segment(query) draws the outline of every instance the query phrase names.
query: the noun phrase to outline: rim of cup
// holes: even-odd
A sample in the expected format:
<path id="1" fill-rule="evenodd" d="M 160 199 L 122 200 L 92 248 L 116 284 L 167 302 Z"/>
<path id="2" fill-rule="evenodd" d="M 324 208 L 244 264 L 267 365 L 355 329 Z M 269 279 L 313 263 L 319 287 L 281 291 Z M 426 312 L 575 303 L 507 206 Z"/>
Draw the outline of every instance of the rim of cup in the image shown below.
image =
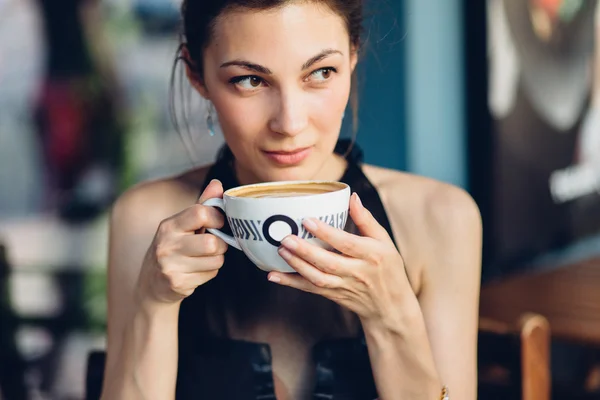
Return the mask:
<path id="1" fill-rule="evenodd" d="M 349 189 L 349 185 L 343 182 L 326 180 L 303 180 L 299 181 L 285 181 L 267 182 L 245 185 L 239 186 L 229 189 L 224 192 L 224 197 L 247 200 L 268 200 L 270 199 L 281 200 L 285 198 L 279 197 L 274 198 L 264 197 L 250 197 L 236 196 L 235 193 L 236 192 L 253 188 L 267 187 L 289 185 L 300 185 L 313 184 L 317 185 L 322 184 L 335 185 L 340 187 L 338 189 L 322 193 L 311 194 L 299 196 L 305 199 L 309 197 L 328 195 Z M 296 197 L 291 196 L 285 199 L 292 199 Z"/>

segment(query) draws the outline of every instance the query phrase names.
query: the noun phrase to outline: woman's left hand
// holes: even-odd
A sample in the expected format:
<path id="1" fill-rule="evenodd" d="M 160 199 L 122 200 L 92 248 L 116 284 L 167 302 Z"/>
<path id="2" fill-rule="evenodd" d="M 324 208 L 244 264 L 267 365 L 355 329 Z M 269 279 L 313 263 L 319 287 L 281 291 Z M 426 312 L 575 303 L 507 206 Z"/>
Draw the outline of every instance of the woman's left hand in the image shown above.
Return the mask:
<path id="1" fill-rule="evenodd" d="M 269 280 L 286 286 L 321 295 L 356 313 L 364 321 L 382 321 L 398 313 L 400 307 L 410 299 L 415 297 L 407 278 L 404 266 L 404 261 L 387 232 L 361 203 L 356 192 L 350 200 L 350 216 L 363 236 L 358 236 L 333 227 L 316 219 L 309 219 L 304 221 L 305 228 L 316 237 L 329 244 L 341 254 L 326 250 L 296 236 L 288 236 L 283 240 L 279 253 L 298 274 L 289 274 L 274 272 L 269 273 Z"/>

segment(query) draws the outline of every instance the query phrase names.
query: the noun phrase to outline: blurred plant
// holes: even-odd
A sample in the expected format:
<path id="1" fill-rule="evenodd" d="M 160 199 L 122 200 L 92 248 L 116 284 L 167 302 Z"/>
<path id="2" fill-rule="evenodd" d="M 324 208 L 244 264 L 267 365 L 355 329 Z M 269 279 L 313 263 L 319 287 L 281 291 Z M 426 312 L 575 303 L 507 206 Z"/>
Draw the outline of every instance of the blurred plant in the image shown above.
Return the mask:
<path id="1" fill-rule="evenodd" d="M 106 330 L 107 311 L 106 300 L 106 293 L 107 283 L 106 274 L 102 268 L 92 268 L 92 270 L 86 273 L 84 280 L 83 296 L 84 302 L 83 307 L 86 318 L 85 324 L 90 332 L 95 332 L 104 334 Z"/>

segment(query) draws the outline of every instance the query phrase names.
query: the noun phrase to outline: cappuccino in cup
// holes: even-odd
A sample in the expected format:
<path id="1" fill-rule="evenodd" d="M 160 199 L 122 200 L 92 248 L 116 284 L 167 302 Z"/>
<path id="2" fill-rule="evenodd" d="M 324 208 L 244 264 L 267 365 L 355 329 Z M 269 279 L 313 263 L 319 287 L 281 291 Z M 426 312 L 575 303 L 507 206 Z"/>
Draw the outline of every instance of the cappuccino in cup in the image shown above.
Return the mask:
<path id="1" fill-rule="evenodd" d="M 242 186 L 225 191 L 222 199 L 217 198 L 209 199 L 202 204 L 220 208 L 225 212 L 227 221 L 232 231 L 233 237 L 215 229 L 206 229 L 211 233 L 219 237 L 231 246 L 244 252 L 249 259 L 259 268 L 265 271 L 295 272 L 281 257 L 278 252 L 282 239 L 291 234 L 307 240 L 323 248 L 330 248 L 327 244 L 311 235 L 302 225 L 302 221 L 307 218 L 316 218 L 338 229 L 344 229 L 347 221 L 350 197 L 350 187 L 344 183 L 331 181 L 290 181 L 286 182 L 273 182 Z"/>

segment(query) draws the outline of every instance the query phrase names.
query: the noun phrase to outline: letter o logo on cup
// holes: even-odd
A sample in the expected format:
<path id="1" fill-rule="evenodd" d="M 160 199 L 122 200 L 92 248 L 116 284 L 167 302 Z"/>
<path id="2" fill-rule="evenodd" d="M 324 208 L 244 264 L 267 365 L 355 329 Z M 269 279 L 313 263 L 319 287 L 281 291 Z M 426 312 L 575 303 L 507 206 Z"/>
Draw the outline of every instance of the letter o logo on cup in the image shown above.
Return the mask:
<path id="1" fill-rule="evenodd" d="M 298 235 L 299 230 L 297 225 L 295 221 L 291 218 L 287 216 L 281 215 L 273 215 L 265 220 L 263 224 L 262 231 L 263 235 L 267 242 L 276 247 L 281 246 L 281 242 L 272 237 L 270 230 L 272 225 L 279 222 L 284 223 L 288 225 L 293 235 Z M 286 235 L 285 235 L 280 238 L 283 239 Z"/>

